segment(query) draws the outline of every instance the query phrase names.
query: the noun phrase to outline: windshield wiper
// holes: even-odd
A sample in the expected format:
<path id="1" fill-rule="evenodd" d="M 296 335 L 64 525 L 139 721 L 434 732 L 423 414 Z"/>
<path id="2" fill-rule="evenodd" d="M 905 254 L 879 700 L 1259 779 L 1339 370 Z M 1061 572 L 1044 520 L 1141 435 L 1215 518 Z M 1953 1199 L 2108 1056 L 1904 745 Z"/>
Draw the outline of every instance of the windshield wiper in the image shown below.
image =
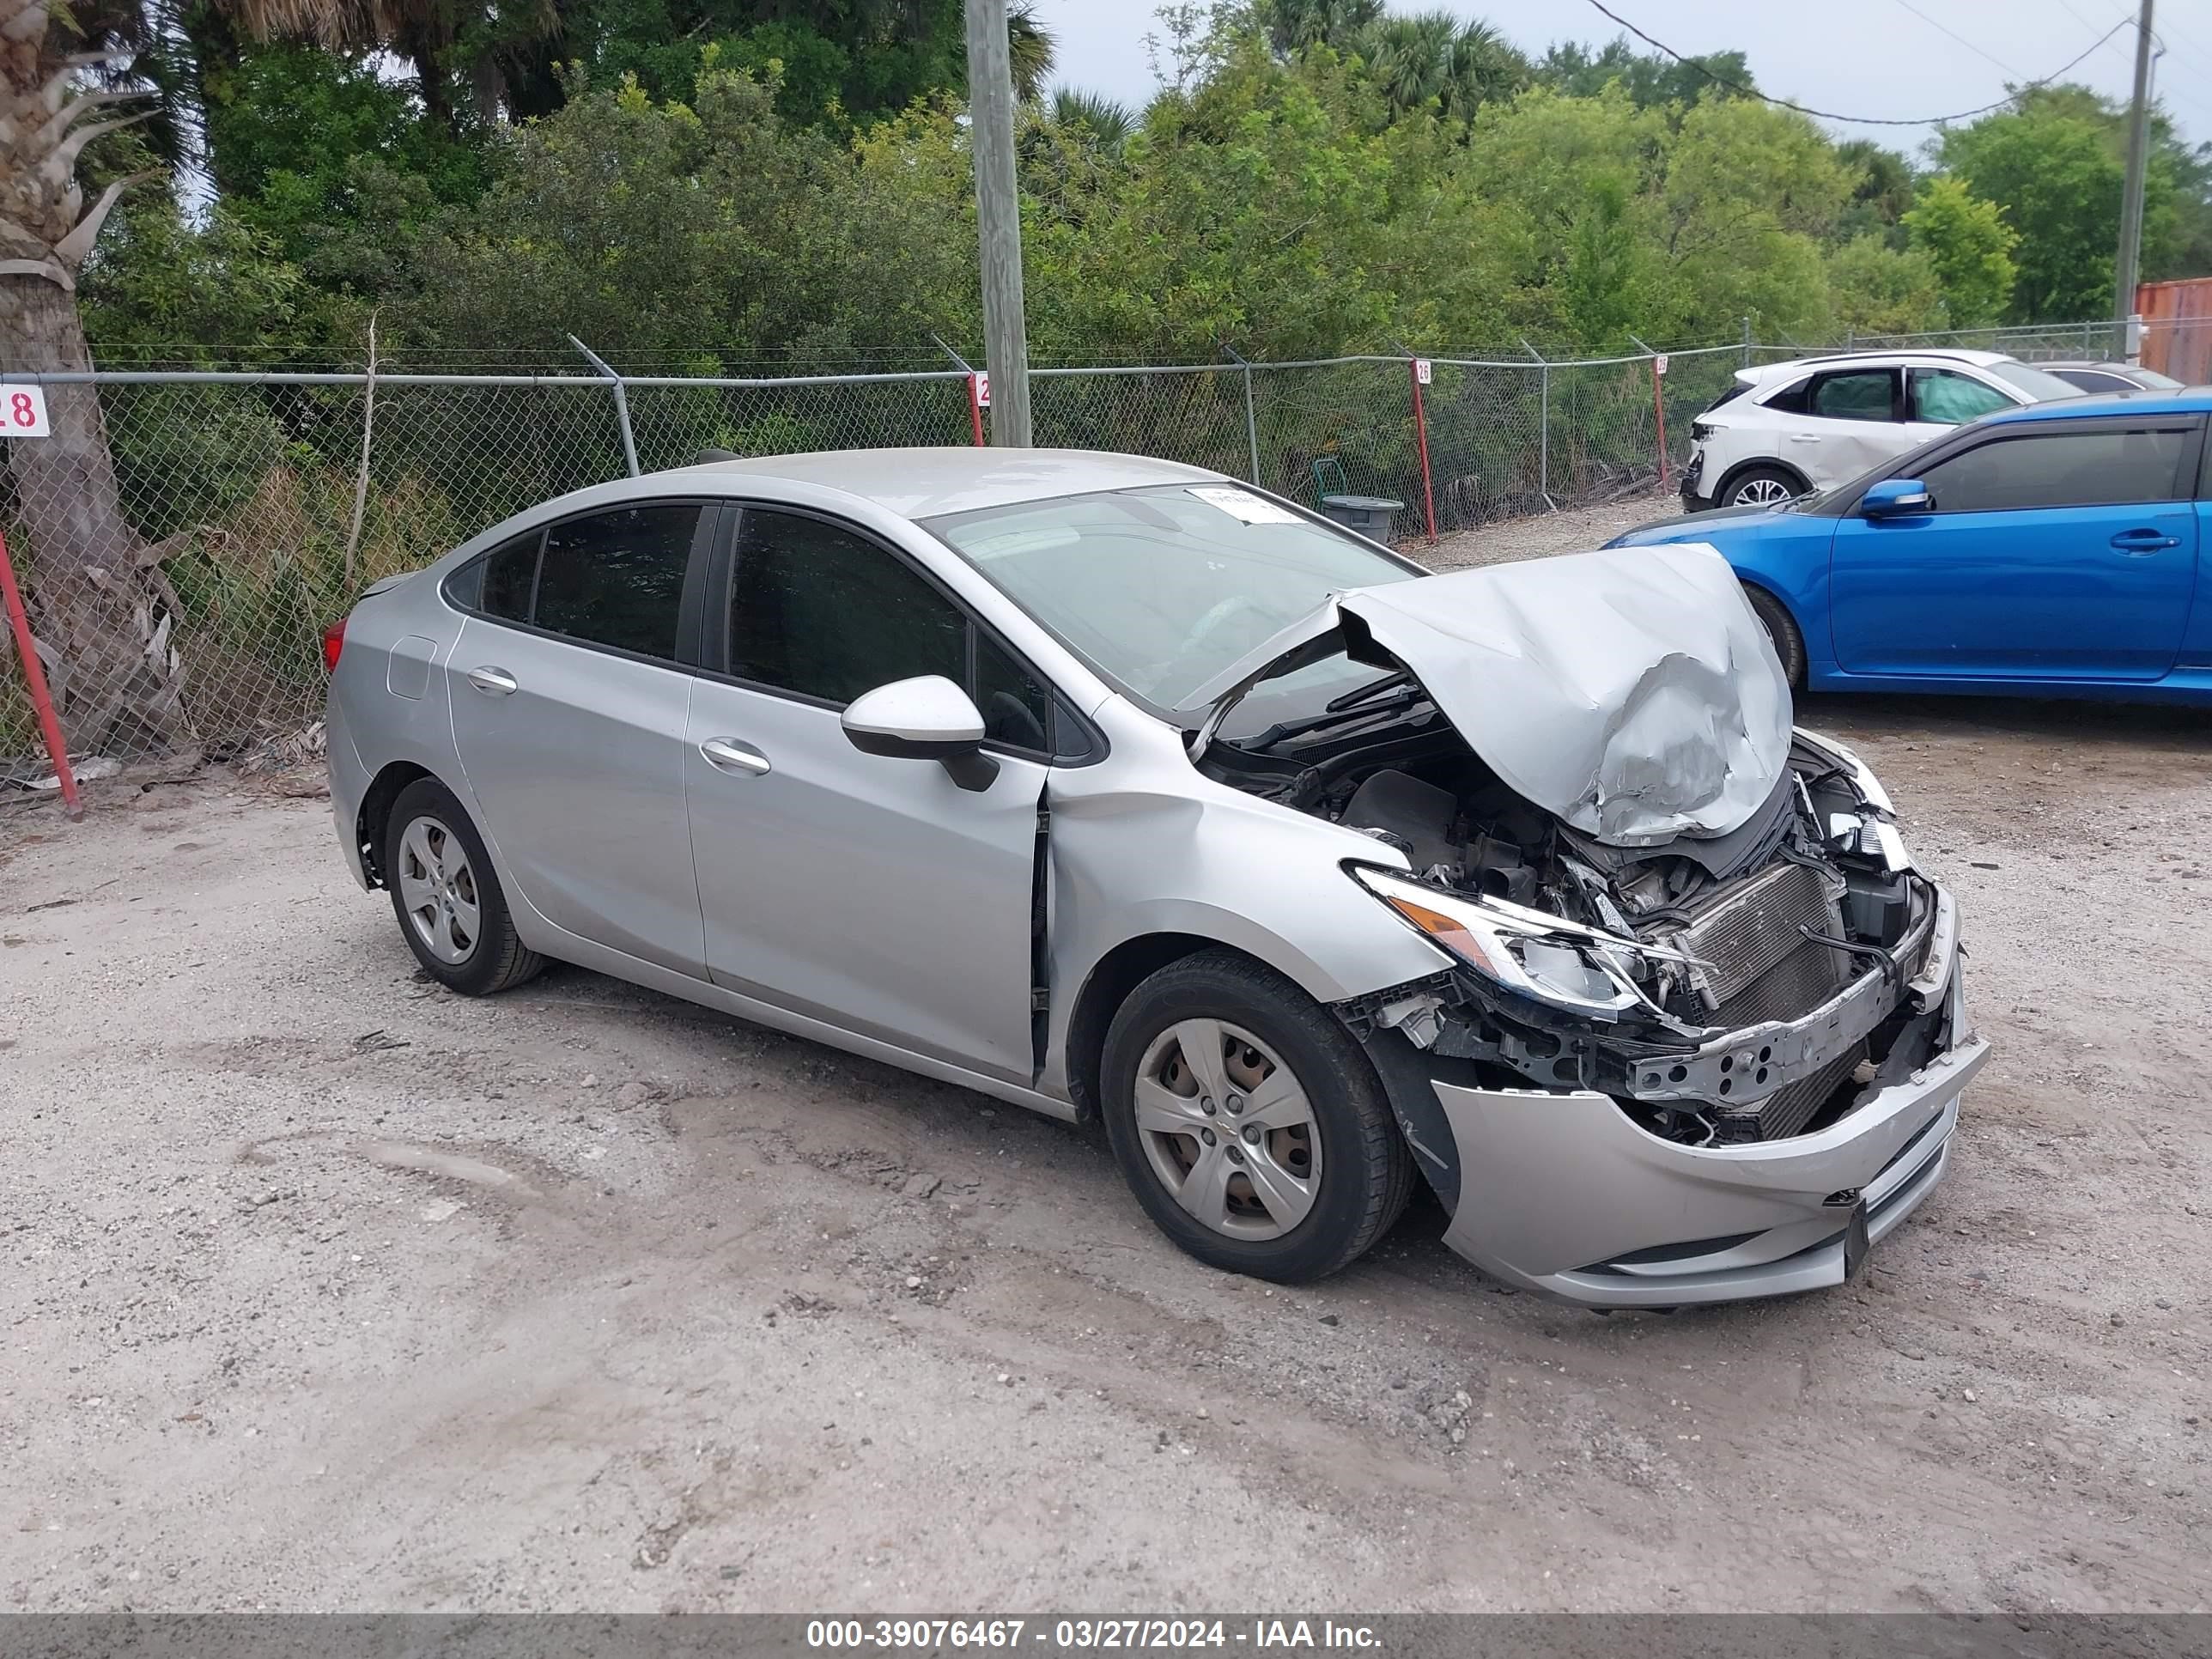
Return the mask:
<path id="1" fill-rule="evenodd" d="M 1336 697 L 1324 705 L 1326 712 L 1334 714 L 1352 708 L 1384 691 L 1410 682 L 1413 677 L 1407 671 L 1401 669 L 1391 672 Z"/>
<path id="2" fill-rule="evenodd" d="M 1240 744 L 1262 747 L 1330 727 L 1349 724 L 1374 716 L 1397 713 L 1430 701 L 1425 690 L 1411 682 L 1411 675 L 1401 674 L 1390 677 L 1390 683 L 1406 682 L 1394 695 L 1356 702 L 1350 708 L 1344 707 L 1347 698 L 1364 698 L 1365 691 L 1346 694 L 1325 706 L 1330 712 L 1300 720 L 1279 722 L 1249 738 L 1237 739 Z"/>

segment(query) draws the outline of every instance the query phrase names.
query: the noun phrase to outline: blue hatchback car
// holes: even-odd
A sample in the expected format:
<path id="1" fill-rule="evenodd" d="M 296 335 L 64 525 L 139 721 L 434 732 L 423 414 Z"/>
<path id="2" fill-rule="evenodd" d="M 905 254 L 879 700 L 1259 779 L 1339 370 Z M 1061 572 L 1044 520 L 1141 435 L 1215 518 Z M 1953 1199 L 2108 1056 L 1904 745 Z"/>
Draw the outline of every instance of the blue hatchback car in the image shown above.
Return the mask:
<path id="1" fill-rule="evenodd" d="M 2094 397 L 2004 410 L 1960 428 L 1849 483 L 1778 507 L 1729 508 L 1660 520 L 1616 537 L 1610 547 L 1697 541 L 1715 546 L 1733 565 L 1795 685 L 1815 690 L 1961 692 L 2212 703 L 2212 582 L 2199 578 L 2212 550 L 2212 487 L 2204 440 L 2212 387 L 2162 395 Z"/>

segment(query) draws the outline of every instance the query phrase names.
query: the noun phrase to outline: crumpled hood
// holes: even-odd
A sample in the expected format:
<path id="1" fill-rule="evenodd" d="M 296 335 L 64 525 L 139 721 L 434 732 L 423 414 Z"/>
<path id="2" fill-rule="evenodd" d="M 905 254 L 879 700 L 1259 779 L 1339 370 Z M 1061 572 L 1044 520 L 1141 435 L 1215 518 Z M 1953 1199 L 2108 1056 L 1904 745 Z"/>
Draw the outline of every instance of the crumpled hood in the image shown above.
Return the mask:
<path id="1" fill-rule="evenodd" d="M 1717 836 L 1738 828 L 1770 798 L 1785 768 L 1791 738 L 1792 704 L 1783 668 L 1728 562 L 1708 544 L 1686 543 L 1602 550 L 1465 570 L 1344 592 L 1310 618 L 1261 647 L 1273 666 L 1256 664 L 1257 651 L 1207 688 L 1232 698 L 1259 680 L 1310 659 L 1314 642 L 1338 629 L 1358 659 L 1395 659 L 1416 678 L 1474 750 L 1515 791 L 1578 830 L 1614 845 L 1650 845 L 1684 834 Z"/>

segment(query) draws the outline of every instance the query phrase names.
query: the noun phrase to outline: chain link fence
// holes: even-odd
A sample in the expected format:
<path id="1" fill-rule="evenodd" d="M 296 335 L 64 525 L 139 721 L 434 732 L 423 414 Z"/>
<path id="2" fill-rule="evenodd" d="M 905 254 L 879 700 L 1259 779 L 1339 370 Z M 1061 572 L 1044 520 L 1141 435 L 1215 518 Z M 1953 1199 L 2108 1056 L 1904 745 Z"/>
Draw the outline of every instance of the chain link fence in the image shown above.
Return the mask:
<path id="1" fill-rule="evenodd" d="M 975 442 L 981 423 L 971 375 L 955 368 L 834 376 L 711 379 L 663 375 L 103 371 L 4 378 L 44 386 L 54 436 L 8 441 L 0 479 L 0 518 L 60 721 L 80 764 L 161 756 L 280 765 L 312 754 L 325 686 L 319 633 L 372 581 L 420 566 L 512 513 L 566 491 L 623 475 L 685 465 L 709 447 L 744 454 Z M 1398 500 L 1400 539 L 1462 530 L 1506 515 L 1609 499 L 1650 485 L 1687 459 L 1691 421 L 1746 367 L 1816 349 L 1747 337 L 1737 343 L 1597 360 L 1444 352 L 1428 359 L 1425 382 L 1410 356 L 1369 356 L 1298 362 L 1036 368 L 1031 380 L 1036 442 L 1159 455 L 1246 479 L 1313 507 L 1335 489 Z M 1856 338 L 1828 346 L 1972 345 L 2042 359 L 2116 356 L 2114 325 L 2098 323 L 1938 337 Z M 11 636 L 0 631 L 0 781 L 51 775 Z"/>

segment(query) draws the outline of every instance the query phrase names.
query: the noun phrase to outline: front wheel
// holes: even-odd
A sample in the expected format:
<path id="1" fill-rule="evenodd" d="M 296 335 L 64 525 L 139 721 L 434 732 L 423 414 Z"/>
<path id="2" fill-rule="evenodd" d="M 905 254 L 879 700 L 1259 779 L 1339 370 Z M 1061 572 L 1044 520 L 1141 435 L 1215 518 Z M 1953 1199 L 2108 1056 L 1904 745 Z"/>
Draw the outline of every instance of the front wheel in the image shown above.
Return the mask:
<path id="1" fill-rule="evenodd" d="M 1779 467 L 1755 466 L 1746 469 L 1729 482 L 1720 504 L 1725 506 L 1780 507 L 1805 492 L 1806 485 L 1793 474 Z"/>
<path id="2" fill-rule="evenodd" d="M 1127 1182 L 1153 1221 L 1185 1251 L 1212 1267 L 1280 1282 L 1306 1282 L 1334 1273 L 1362 1255 L 1397 1219 L 1411 1189 L 1412 1164 L 1372 1066 L 1345 1028 L 1282 975 L 1229 951 L 1206 951 L 1171 964 L 1140 984 L 1114 1018 L 1104 1048 L 1101 1091 L 1108 1135 Z"/>

